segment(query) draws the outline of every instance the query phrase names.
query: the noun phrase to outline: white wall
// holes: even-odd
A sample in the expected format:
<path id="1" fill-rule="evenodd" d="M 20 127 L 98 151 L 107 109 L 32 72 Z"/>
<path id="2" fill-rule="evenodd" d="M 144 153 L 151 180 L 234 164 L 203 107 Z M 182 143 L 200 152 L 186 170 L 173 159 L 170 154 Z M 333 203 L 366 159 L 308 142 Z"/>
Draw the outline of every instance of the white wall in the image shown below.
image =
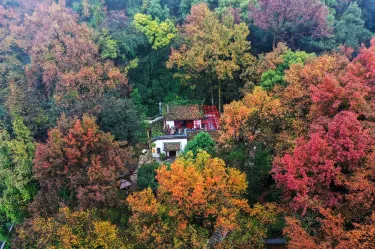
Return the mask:
<path id="1" fill-rule="evenodd" d="M 170 128 L 174 127 L 174 121 L 166 121 L 166 129 L 168 126 L 168 124 Z"/>
<path id="2" fill-rule="evenodd" d="M 151 142 L 156 144 L 156 146 L 152 148 L 152 156 L 155 157 L 160 157 L 160 154 L 157 153 L 157 148 L 160 148 L 160 152 L 162 153 L 166 153 L 164 150 L 164 143 L 175 142 L 179 142 L 180 144 L 180 148 L 182 152 L 185 148 L 187 144 L 187 138 L 183 138 L 179 139 L 163 139 Z M 181 152 L 177 152 L 178 155 Z"/>
<path id="3" fill-rule="evenodd" d="M 201 122 L 200 123 L 200 127 L 198 128 L 202 129 L 203 121 L 204 120 L 200 120 Z M 199 120 L 194 120 L 194 122 L 197 121 Z"/>

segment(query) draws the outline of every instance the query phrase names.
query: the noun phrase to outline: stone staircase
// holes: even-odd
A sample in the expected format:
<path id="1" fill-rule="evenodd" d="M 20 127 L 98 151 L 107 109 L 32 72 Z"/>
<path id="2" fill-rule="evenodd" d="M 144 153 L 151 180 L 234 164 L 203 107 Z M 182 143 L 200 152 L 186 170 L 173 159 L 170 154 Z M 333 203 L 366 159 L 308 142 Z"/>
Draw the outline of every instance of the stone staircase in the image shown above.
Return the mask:
<path id="1" fill-rule="evenodd" d="M 130 180 L 136 185 L 137 183 L 138 169 L 144 165 L 144 164 L 151 163 L 153 159 L 152 158 L 150 155 L 150 151 L 149 150 L 145 150 L 139 158 L 138 164 L 136 169 L 134 171 L 132 175 L 130 175 Z"/>
<path id="2" fill-rule="evenodd" d="M 228 230 L 221 227 L 220 227 L 216 229 L 210 238 L 207 243 L 207 248 L 214 248 L 214 246 L 223 241 L 226 237 L 229 231 Z"/>

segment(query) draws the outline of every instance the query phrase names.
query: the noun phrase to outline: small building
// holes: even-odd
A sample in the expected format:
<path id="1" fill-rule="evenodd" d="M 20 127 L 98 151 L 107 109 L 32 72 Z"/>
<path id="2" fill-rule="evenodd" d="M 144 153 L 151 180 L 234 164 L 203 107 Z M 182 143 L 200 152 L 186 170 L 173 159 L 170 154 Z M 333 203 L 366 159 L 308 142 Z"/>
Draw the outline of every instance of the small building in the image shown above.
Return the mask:
<path id="1" fill-rule="evenodd" d="M 219 114 L 215 106 L 189 105 L 167 105 L 163 121 L 164 131 L 165 135 L 151 138 L 152 148 L 152 153 L 153 157 L 159 157 L 163 153 L 168 157 L 175 157 L 184 150 L 189 139 L 193 138 L 197 133 L 204 131 L 210 132 L 217 131 L 219 127 Z"/>
<path id="2" fill-rule="evenodd" d="M 160 157 L 160 154 L 164 153 L 168 157 L 175 157 L 184 150 L 187 144 L 188 138 L 186 135 L 166 135 L 157 137 L 151 139 L 151 143 L 155 144 L 154 145 L 152 149 L 152 153 L 153 157 Z"/>
<path id="3" fill-rule="evenodd" d="M 164 126 L 172 135 L 176 133 L 182 133 L 182 129 L 202 129 L 202 120 L 204 119 L 204 115 L 203 111 L 199 107 L 199 105 L 175 106 L 171 106 L 167 105 L 167 112 L 164 118 Z"/>

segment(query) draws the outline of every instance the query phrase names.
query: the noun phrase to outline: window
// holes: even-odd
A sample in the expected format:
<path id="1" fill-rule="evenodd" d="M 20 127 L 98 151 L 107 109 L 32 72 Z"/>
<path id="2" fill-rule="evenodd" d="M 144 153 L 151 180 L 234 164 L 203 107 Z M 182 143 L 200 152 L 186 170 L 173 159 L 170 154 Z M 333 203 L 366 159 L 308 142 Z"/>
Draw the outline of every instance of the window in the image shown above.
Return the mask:
<path id="1" fill-rule="evenodd" d="M 160 154 L 161 152 L 160 148 L 157 148 L 157 153 Z"/>

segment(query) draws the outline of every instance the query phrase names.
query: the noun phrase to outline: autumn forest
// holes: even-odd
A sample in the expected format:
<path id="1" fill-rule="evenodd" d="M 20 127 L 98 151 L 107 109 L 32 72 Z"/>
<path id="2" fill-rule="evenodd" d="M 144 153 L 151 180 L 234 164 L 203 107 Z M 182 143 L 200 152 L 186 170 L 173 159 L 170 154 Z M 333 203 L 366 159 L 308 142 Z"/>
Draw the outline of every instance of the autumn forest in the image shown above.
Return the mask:
<path id="1" fill-rule="evenodd" d="M 375 249 L 375 0 L 0 0 L 0 249 L 149 249 L 179 248 L 256 249 L 261 248 L 320 249 Z"/>

